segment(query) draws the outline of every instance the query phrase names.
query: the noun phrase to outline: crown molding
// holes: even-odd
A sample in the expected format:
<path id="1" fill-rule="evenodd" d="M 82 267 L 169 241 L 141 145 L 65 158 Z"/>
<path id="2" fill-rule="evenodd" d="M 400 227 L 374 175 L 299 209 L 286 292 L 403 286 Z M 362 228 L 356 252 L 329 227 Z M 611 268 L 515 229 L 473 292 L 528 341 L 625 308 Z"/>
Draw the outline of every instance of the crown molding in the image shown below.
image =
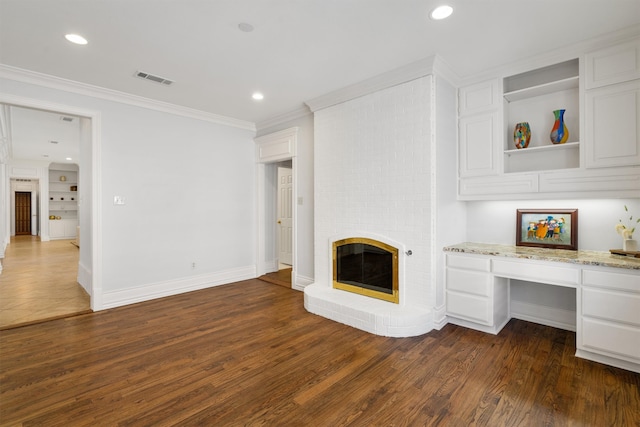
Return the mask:
<path id="1" fill-rule="evenodd" d="M 585 53 L 600 49 L 616 44 L 632 40 L 640 37 L 640 27 L 632 26 L 565 46 L 550 50 L 542 54 L 529 57 L 525 59 L 515 61 L 488 69 L 480 73 L 461 78 L 459 86 L 472 84 L 478 82 L 504 76 L 514 75 L 534 69 L 576 58 L 582 58 Z"/>
<path id="2" fill-rule="evenodd" d="M 360 82 L 329 93 L 305 102 L 313 112 L 369 94 L 419 78 L 433 73 L 434 69 L 435 55 L 395 69 Z"/>
<path id="3" fill-rule="evenodd" d="M 0 63 L 0 78 L 22 82 L 92 97 L 121 103 L 180 116 L 248 130 L 255 132 L 256 128 L 254 123 L 198 110 L 165 102 L 117 91 L 49 75 L 6 65 Z"/>
<path id="4" fill-rule="evenodd" d="M 312 113 L 307 105 L 302 106 L 293 110 L 277 115 L 256 123 L 256 129 L 258 133 L 263 130 L 277 126 L 294 120 L 312 114 Z"/>

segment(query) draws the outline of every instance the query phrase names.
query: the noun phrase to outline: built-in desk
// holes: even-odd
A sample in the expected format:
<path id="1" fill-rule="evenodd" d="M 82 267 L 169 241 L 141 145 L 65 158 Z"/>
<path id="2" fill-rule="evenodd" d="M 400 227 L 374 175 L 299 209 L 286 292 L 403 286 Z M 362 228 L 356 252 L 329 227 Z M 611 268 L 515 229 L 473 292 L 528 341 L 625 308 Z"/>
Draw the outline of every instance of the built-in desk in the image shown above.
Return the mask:
<path id="1" fill-rule="evenodd" d="M 575 323 L 577 356 L 633 371 L 640 372 L 640 259 L 614 255 L 607 252 L 558 250 L 501 245 L 469 243 L 444 247 L 445 257 L 446 310 L 448 322 L 490 333 L 497 334 L 511 318 L 510 285 L 513 279 L 575 289 L 576 301 Z"/>

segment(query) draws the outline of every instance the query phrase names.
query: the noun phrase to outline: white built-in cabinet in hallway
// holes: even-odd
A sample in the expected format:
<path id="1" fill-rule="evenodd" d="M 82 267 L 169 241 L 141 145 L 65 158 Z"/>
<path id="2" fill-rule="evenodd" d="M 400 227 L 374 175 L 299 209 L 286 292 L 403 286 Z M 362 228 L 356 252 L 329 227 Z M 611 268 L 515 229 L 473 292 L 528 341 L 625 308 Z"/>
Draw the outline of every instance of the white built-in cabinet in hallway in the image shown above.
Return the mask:
<path id="1" fill-rule="evenodd" d="M 496 200 L 503 199 L 566 198 L 569 191 L 572 197 L 636 197 L 640 192 L 640 38 L 580 54 L 565 60 L 514 74 L 502 76 L 463 86 L 459 90 L 458 197 L 462 200 Z M 563 144 L 552 145 L 549 135 L 555 119 L 553 110 L 566 109 L 564 118 L 569 132 L 569 140 Z M 529 122 L 532 135 L 529 148 L 517 149 L 513 141 L 514 126 L 520 122 Z"/>
<path id="2" fill-rule="evenodd" d="M 76 237 L 78 222 L 78 166 L 70 164 L 56 164 L 52 163 L 49 168 L 49 200 L 48 205 L 49 227 L 49 238 L 53 240 L 58 239 L 75 239 Z"/>

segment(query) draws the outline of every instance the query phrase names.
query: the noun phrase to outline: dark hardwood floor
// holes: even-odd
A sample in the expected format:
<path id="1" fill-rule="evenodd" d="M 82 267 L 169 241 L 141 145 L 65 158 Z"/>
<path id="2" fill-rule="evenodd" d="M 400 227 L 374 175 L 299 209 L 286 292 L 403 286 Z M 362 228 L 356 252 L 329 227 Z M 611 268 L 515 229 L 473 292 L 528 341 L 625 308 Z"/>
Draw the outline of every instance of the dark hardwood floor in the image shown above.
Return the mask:
<path id="1" fill-rule="evenodd" d="M 0 424 L 4 426 L 376 426 L 640 426 L 640 375 L 574 357 L 576 334 L 513 319 L 497 337 L 451 325 L 419 337 L 400 339 L 375 336 L 305 312 L 302 293 L 258 280 L 252 280 L 85 315 L 0 331 Z"/>

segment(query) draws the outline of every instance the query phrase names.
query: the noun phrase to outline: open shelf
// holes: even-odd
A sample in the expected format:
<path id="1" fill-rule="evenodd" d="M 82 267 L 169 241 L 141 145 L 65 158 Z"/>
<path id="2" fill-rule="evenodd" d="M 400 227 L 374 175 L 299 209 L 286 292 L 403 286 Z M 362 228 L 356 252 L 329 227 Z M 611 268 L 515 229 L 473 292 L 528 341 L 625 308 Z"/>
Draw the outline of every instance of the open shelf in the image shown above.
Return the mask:
<path id="1" fill-rule="evenodd" d="M 544 95 L 550 94 L 561 91 L 572 89 L 577 89 L 579 84 L 579 76 L 575 76 L 569 78 L 518 90 L 510 92 L 504 93 L 504 97 L 508 102 L 512 102 Z"/>
<path id="2" fill-rule="evenodd" d="M 579 145 L 579 142 L 569 142 L 571 143 L 559 144 L 551 144 L 546 146 L 530 147 L 519 149 L 515 149 L 505 150 L 504 153 L 508 155 L 517 155 L 529 153 L 534 152 L 539 152 L 559 150 L 564 150 L 577 149 Z"/>

